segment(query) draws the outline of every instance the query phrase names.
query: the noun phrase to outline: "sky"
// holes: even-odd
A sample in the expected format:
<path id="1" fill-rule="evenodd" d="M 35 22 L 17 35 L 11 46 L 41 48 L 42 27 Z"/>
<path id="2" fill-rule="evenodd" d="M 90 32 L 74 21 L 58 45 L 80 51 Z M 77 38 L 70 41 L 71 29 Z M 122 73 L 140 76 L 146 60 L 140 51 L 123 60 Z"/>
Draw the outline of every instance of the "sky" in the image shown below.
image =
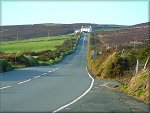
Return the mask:
<path id="1" fill-rule="evenodd" d="M 51 23 L 62 23 L 66 24 L 75 23 L 88 23 L 105 24 L 109 24 L 128 25 L 132 25 L 147 22 L 149 21 L 149 0 L 111 0 L 98 0 L 93 0 L 95 1 L 90 0 L 86 1 L 82 0 L 83 1 L 76 0 L 70 1 L 68 0 L 64 1 L 44 0 L 42 1 L 38 0 L 34 1 L 34 0 L 29 1 L 9 0 L 1 0 L 1 25 L 17 25 L 30 24 Z"/>

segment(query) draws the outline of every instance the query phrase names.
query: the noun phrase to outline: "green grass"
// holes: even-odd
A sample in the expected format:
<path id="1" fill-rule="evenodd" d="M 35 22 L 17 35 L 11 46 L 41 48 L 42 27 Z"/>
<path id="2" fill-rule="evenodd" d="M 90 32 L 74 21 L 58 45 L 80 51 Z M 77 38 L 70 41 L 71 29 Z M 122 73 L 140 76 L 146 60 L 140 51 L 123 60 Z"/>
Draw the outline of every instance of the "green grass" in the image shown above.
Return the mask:
<path id="1" fill-rule="evenodd" d="M 74 38 L 78 38 L 72 35 L 61 35 L 59 36 L 55 36 L 45 37 L 37 38 L 22 40 L 14 41 L 10 41 L 2 42 L 0 43 L 1 45 L 1 51 L 7 53 L 13 53 L 15 52 L 20 53 L 25 51 L 36 52 L 47 50 L 54 50 L 58 47 L 57 46 L 64 44 L 62 43 L 67 39 Z"/>

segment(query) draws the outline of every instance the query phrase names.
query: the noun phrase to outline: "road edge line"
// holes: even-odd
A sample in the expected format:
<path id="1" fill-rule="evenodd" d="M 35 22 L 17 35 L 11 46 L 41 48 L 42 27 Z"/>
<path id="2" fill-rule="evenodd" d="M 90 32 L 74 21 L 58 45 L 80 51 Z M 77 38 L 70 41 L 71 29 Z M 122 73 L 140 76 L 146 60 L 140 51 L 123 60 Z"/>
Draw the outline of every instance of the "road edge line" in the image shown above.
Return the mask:
<path id="1" fill-rule="evenodd" d="M 86 69 L 87 73 L 92 80 L 90 87 L 80 96 L 74 100 L 67 104 L 61 107 L 56 110 L 55 110 L 51 113 L 55 113 L 58 112 L 63 109 L 73 104 L 79 100 L 83 97 L 90 91 L 93 86 L 94 82 L 94 79 L 90 74 L 87 69 L 87 66 Z"/>

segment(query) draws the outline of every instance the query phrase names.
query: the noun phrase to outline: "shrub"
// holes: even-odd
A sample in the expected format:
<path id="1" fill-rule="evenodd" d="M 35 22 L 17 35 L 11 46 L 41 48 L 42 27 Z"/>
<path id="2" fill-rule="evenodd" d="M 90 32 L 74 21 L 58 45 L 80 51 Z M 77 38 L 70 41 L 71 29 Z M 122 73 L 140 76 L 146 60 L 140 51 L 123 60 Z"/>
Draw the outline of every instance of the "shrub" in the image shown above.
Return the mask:
<path id="1" fill-rule="evenodd" d="M 109 56 L 109 57 L 101 62 L 99 66 L 98 64 L 99 70 L 97 75 L 102 77 L 105 78 L 109 78 L 109 77 L 111 78 L 125 76 L 126 72 L 128 72 L 130 68 L 129 60 L 125 57 L 121 57 L 120 53 L 116 53 Z"/>
<path id="2" fill-rule="evenodd" d="M 23 55 L 20 55 L 16 57 L 16 62 L 19 64 L 27 66 L 36 66 L 40 64 L 38 62 L 35 58 L 31 57 L 27 57 Z"/>
<path id="3" fill-rule="evenodd" d="M 150 53 L 150 46 L 145 46 L 147 47 L 144 47 L 137 51 L 136 54 L 137 59 L 138 59 L 143 63 L 145 63 Z"/>
<path id="4" fill-rule="evenodd" d="M 37 59 L 41 61 L 47 62 L 48 61 L 52 60 L 61 59 L 61 56 L 63 58 L 65 56 L 72 53 L 71 51 L 72 51 L 74 47 L 77 42 L 77 39 L 68 39 L 66 40 L 65 40 L 63 44 L 59 46 L 56 47 L 58 48 L 54 51 L 49 50 L 41 52 L 42 53 L 38 53 L 40 54 Z"/>
<path id="5" fill-rule="evenodd" d="M 50 60 L 54 60 L 55 59 L 54 52 L 52 51 L 43 51 L 45 52 L 41 52 L 43 53 L 39 55 L 37 59 L 41 61 L 45 61 L 45 62 Z"/>
<path id="6" fill-rule="evenodd" d="M 108 75 L 112 76 L 111 75 L 113 76 L 111 77 L 119 76 L 123 76 L 125 72 L 129 70 L 129 60 L 127 58 L 119 57 L 117 58 L 116 59 L 116 60 L 110 64 L 108 71 Z"/>
<path id="7" fill-rule="evenodd" d="M 29 62 L 29 66 L 38 66 L 39 64 L 38 60 L 30 56 L 31 57 L 28 57 Z"/>
<path id="8" fill-rule="evenodd" d="M 0 60 L 0 72 L 4 72 L 12 70 L 12 67 L 8 62 L 4 60 Z"/>
<path id="9" fill-rule="evenodd" d="M 28 61 L 28 57 L 27 59 L 24 55 L 20 55 L 16 57 L 16 61 L 18 64 L 22 64 L 26 66 L 29 66 L 30 64 L 29 59 Z"/>

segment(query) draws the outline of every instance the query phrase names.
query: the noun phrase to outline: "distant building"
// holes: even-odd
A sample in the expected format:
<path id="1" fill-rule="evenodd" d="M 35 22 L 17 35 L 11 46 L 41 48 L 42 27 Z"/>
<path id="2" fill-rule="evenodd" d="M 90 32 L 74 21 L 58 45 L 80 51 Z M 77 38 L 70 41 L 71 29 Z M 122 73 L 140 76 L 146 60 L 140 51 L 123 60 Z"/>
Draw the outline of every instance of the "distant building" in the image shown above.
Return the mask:
<path id="1" fill-rule="evenodd" d="M 91 26 L 87 27 L 83 27 L 82 25 L 81 29 L 75 29 L 74 33 L 77 34 L 75 33 L 82 32 L 92 32 L 92 27 Z"/>
<path id="2" fill-rule="evenodd" d="M 74 32 L 75 34 L 81 32 L 81 29 L 76 29 Z"/>
<path id="3" fill-rule="evenodd" d="M 82 25 L 81 30 L 81 32 L 92 32 L 92 27 L 91 26 L 89 27 L 83 27 Z"/>

